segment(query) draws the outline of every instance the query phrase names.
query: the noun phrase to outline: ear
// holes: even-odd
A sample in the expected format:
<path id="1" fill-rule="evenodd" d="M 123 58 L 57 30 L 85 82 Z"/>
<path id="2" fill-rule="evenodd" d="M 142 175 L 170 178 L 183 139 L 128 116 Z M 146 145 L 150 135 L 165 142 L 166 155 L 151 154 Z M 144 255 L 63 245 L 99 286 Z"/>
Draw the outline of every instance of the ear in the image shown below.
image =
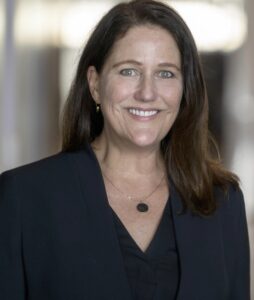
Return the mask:
<path id="1" fill-rule="evenodd" d="M 90 92 L 94 100 L 97 104 L 100 104 L 99 93 L 99 75 L 97 72 L 96 68 L 93 66 L 89 66 L 88 70 L 87 71 L 87 79 L 89 87 Z"/>

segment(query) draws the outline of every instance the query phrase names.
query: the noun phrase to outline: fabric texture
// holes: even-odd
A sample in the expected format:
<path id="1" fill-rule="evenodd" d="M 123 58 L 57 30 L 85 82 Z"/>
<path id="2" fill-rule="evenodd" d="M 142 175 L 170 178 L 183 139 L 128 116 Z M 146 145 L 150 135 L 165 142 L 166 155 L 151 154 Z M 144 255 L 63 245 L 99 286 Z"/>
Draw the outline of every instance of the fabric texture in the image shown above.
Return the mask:
<path id="1" fill-rule="evenodd" d="M 179 274 L 178 255 L 177 251 L 170 206 L 168 199 L 157 229 L 148 247 L 144 253 L 136 243 L 116 213 L 112 210 L 112 214 L 114 218 L 117 233 L 124 262 L 124 264 L 131 290 L 133 300 L 175 300 L 176 298 L 179 281 Z"/>
<path id="2" fill-rule="evenodd" d="M 112 217 L 99 164 L 90 146 L 86 145 L 77 152 L 62 152 L 37 162 L 5 172 L 0 177 L 0 300 L 6 300 L 127 300 L 132 300 L 131 292 L 126 273 L 123 259 Z M 227 196 L 218 188 L 213 189 L 219 205 L 216 213 L 208 217 L 200 217 L 188 212 L 181 215 L 182 201 L 173 184 L 170 181 L 172 220 L 174 224 L 181 274 L 176 300 L 250 300 L 249 244 L 244 202 L 242 192 L 231 187 Z"/>

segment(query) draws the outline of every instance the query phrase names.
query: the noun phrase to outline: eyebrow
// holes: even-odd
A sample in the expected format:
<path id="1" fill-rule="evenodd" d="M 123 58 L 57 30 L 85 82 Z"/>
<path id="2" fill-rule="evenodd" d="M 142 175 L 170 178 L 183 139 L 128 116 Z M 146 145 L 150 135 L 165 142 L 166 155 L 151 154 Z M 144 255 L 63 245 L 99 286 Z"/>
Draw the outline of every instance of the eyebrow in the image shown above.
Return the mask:
<path id="1" fill-rule="evenodd" d="M 132 64 L 140 66 L 143 64 L 135 60 L 125 60 L 123 61 L 118 62 L 113 65 L 113 68 L 115 68 L 121 65 L 126 64 Z M 160 67 L 172 67 L 178 70 L 179 72 L 181 69 L 176 64 L 167 62 L 164 62 L 157 65 Z"/>
<path id="2" fill-rule="evenodd" d="M 166 62 L 165 63 L 161 63 L 157 66 L 164 67 L 172 67 L 178 70 L 179 71 L 181 71 L 181 68 L 175 64 L 174 63 L 170 63 Z"/>
<path id="3" fill-rule="evenodd" d="M 141 66 L 143 64 L 139 62 L 134 60 L 125 60 L 123 61 L 118 62 L 113 65 L 113 68 L 115 68 L 123 64 L 133 64 Z"/>

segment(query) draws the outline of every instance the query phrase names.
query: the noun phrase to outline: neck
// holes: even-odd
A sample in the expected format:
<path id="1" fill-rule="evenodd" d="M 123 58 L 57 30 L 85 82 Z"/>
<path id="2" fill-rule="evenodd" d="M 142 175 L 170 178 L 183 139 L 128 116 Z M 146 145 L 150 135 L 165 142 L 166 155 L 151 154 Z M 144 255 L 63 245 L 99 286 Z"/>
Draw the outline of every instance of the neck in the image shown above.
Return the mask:
<path id="1" fill-rule="evenodd" d="M 116 144 L 106 139 L 103 134 L 92 143 L 92 147 L 94 150 L 102 169 L 116 174 L 118 173 L 126 176 L 131 175 L 144 176 L 155 174 L 160 174 L 165 172 L 164 167 L 162 156 L 160 150 L 160 146 L 154 147 L 139 147 L 123 145 Z"/>

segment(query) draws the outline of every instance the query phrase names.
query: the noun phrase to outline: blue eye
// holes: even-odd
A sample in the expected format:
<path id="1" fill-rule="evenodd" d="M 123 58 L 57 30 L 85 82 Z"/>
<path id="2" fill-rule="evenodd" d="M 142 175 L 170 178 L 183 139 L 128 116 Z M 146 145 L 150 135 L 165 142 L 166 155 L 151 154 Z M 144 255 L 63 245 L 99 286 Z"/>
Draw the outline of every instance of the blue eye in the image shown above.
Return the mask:
<path id="1" fill-rule="evenodd" d="M 169 71 L 163 70 L 165 71 L 160 71 L 159 73 L 159 77 L 166 79 L 169 78 L 173 77 L 173 73 Z"/>
<path id="2" fill-rule="evenodd" d="M 137 71 L 133 69 L 124 69 L 120 71 L 120 74 L 124 76 L 131 76 L 129 77 L 137 75 Z"/>

